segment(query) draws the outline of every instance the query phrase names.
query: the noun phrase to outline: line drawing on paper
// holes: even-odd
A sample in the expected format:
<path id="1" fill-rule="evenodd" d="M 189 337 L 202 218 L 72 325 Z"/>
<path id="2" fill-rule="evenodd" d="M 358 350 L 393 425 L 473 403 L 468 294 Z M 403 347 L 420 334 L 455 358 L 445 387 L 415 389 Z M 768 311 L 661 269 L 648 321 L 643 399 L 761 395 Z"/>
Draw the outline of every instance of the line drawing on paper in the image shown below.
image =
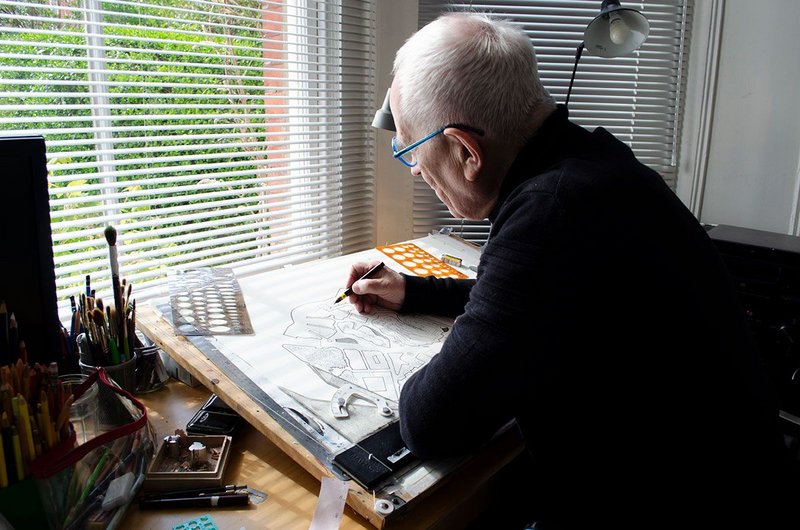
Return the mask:
<path id="1" fill-rule="evenodd" d="M 359 314 L 349 305 L 342 306 L 328 302 L 316 301 L 296 306 L 291 310 L 290 323 L 284 331 L 282 347 L 304 363 L 325 382 L 335 388 L 350 383 L 378 394 L 393 402 L 398 400 L 403 385 L 410 376 L 429 361 L 439 350 L 450 329 L 452 321 L 448 319 L 422 315 L 407 315 L 381 309 L 370 315 Z"/>
<path id="2" fill-rule="evenodd" d="M 453 325 L 453 318 L 416 314 L 403 314 L 381 309 L 370 315 L 360 315 L 350 303 L 333 304 L 334 299 L 352 263 L 358 260 L 386 259 L 386 255 L 373 248 L 359 253 L 237 278 L 247 305 L 255 333 L 251 335 L 218 335 L 210 338 L 216 348 L 282 407 L 297 416 L 311 436 L 334 452 L 359 441 L 398 418 L 400 393 L 405 382 L 439 352 Z M 477 263 L 479 252 L 460 244 L 454 246 L 447 236 L 429 236 L 418 241 L 419 247 L 434 256 L 446 253 L 462 256 L 466 263 Z M 382 409 L 373 398 L 377 393 L 392 411 L 392 415 L 381 415 Z M 400 272 L 413 273 L 391 259 L 386 264 Z M 341 407 L 335 408 L 344 395 L 348 417 L 340 417 Z M 364 391 L 347 394 L 349 384 Z"/>

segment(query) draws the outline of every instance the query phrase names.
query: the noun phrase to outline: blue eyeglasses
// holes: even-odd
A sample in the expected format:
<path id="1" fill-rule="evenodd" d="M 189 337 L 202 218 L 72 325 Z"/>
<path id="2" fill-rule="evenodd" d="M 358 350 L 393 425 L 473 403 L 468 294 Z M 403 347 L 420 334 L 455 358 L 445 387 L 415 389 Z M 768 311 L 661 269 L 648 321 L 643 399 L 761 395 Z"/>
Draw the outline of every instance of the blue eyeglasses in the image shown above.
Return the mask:
<path id="1" fill-rule="evenodd" d="M 412 168 L 416 166 L 417 162 L 412 159 L 407 159 L 406 156 L 409 152 L 418 147 L 425 142 L 442 133 L 446 128 L 454 128 L 473 132 L 481 136 L 485 135 L 483 130 L 466 125 L 460 124 L 448 124 L 404 148 L 399 150 L 397 148 L 397 138 L 396 136 L 392 138 L 392 144 L 393 158 L 397 159 L 407 167 Z"/>

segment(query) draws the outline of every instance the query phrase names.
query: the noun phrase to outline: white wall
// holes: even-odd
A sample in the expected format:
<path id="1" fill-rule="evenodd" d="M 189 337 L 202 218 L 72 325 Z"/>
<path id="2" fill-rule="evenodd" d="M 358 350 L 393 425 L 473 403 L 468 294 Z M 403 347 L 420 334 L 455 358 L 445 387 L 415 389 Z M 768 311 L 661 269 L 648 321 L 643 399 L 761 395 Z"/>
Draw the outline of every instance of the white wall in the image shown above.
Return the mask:
<path id="1" fill-rule="evenodd" d="M 412 204 L 413 200 L 413 179 L 407 168 L 391 157 L 391 140 L 393 133 L 386 131 L 376 131 L 376 245 L 390 244 L 412 238 L 413 232 Z M 378 0 L 376 8 L 376 28 L 377 32 L 376 55 L 376 72 L 377 80 L 375 108 L 380 108 L 391 82 L 391 72 L 395 53 L 410 36 L 417 30 L 418 10 L 418 0 Z"/>
<path id="2" fill-rule="evenodd" d="M 753 2 L 745 0 L 697 0 L 693 33 L 678 192 L 702 222 L 728 224 L 783 233 L 797 233 L 800 147 L 800 61 L 797 50 L 796 26 L 800 16 L 800 3 L 795 0 L 772 0 L 768 2 Z"/>

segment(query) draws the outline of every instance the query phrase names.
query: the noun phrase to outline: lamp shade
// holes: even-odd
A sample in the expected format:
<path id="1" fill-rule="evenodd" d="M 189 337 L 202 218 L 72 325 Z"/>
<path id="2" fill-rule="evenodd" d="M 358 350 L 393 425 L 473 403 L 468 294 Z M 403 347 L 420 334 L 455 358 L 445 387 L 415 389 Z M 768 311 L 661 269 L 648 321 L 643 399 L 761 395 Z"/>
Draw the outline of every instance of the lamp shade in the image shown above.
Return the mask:
<path id="1" fill-rule="evenodd" d="M 603 0 L 601 7 L 601 11 L 586 28 L 584 35 L 585 48 L 591 54 L 607 58 L 624 56 L 639 48 L 645 40 L 649 32 L 649 24 L 644 15 L 634 9 L 621 7 L 618 0 Z"/>
<path id="2" fill-rule="evenodd" d="M 388 89 L 382 107 L 376 111 L 372 124 L 372 127 L 391 131 L 396 131 L 395 125 L 391 111 L 390 104 L 390 89 Z"/>

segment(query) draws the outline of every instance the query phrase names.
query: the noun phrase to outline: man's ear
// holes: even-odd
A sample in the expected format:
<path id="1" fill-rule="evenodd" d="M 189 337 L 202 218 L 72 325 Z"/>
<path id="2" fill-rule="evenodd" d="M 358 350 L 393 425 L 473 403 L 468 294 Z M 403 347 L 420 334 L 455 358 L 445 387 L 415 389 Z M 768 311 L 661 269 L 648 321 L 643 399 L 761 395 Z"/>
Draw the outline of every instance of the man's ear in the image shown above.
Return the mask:
<path id="1" fill-rule="evenodd" d="M 443 134 L 450 140 L 451 148 L 457 152 L 453 153 L 464 169 L 465 178 L 470 181 L 476 181 L 484 162 L 482 149 L 474 134 L 457 128 L 452 127 L 444 129 Z"/>

